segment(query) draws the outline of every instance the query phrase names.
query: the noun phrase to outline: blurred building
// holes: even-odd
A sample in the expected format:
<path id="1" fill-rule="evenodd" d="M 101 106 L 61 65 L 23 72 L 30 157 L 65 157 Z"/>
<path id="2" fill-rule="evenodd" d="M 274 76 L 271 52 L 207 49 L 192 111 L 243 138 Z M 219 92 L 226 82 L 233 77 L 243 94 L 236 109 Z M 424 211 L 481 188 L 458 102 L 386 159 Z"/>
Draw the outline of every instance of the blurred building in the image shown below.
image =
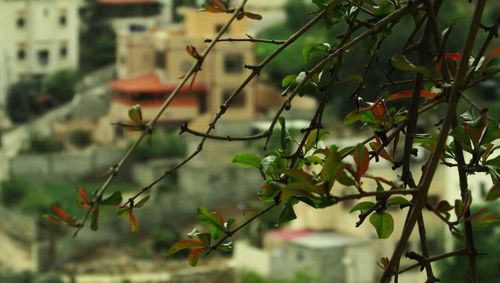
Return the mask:
<path id="1" fill-rule="evenodd" d="M 214 37 L 231 15 L 226 14 L 200 13 L 195 9 L 181 8 L 177 11 L 183 16 L 183 23 L 162 28 L 143 30 L 122 30 L 118 33 L 116 70 L 118 79 L 112 83 L 112 100 L 108 119 L 105 123 L 128 120 L 128 109 L 135 104 L 141 105 L 145 121 L 152 119 L 165 99 L 178 85 L 182 76 L 188 72 L 195 59 L 186 52 L 186 46 L 194 46 L 200 54 L 206 47 L 205 39 Z M 158 121 L 172 127 L 188 121 L 193 128 L 204 129 L 219 107 L 244 80 L 250 74 L 243 65 L 255 63 L 255 50 L 253 45 L 246 43 L 219 43 L 205 60 L 201 71 L 197 74 L 194 83 L 188 82 Z M 224 117 L 233 120 L 246 120 L 253 119 L 255 115 L 255 98 L 256 84 L 252 81 L 232 104 Z M 226 36 L 240 37 L 247 31 L 247 20 L 243 19 L 232 24 Z"/>
<path id="2" fill-rule="evenodd" d="M 23 78 L 30 76 L 42 79 L 46 74 L 65 69 L 76 69 L 78 65 L 78 28 L 79 24 L 78 9 L 81 1 L 63 0 L 41 0 L 37 1 L 21 0 L 14 1 L 0 0 L 0 25 L 2 29 L 2 39 L 0 43 L 0 105 L 5 104 L 6 94 L 8 86 Z"/>
<path id="3" fill-rule="evenodd" d="M 144 31 L 157 25 L 161 18 L 166 23 L 170 22 L 172 13 L 171 12 L 172 1 L 168 0 L 97 0 L 99 7 L 99 13 L 105 18 L 109 20 L 114 31 L 117 33 L 129 30 L 132 31 Z"/>

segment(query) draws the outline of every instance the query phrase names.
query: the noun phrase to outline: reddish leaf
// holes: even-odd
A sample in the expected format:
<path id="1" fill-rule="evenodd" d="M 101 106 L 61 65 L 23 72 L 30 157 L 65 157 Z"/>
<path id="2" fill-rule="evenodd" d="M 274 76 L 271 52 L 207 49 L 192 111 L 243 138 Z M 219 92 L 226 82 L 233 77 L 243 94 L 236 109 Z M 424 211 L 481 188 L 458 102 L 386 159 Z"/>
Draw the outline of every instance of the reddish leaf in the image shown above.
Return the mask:
<path id="1" fill-rule="evenodd" d="M 390 261 L 387 257 L 382 257 L 379 262 L 380 263 L 377 263 L 378 266 L 385 270 L 388 265 L 389 265 Z"/>
<path id="2" fill-rule="evenodd" d="M 352 153 L 356 166 L 356 176 L 355 176 L 358 182 L 359 182 L 360 178 L 365 174 L 368 169 L 369 165 L 369 153 L 368 151 L 363 144 L 358 144 L 355 149 L 356 150 Z"/>
<path id="3" fill-rule="evenodd" d="M 57 224 L 61 224 L 61 221 L 60 220 L 48 215 L 46 215 L 45 218 L 50 221 Z"/>
<path id="4" fill-rule="evenodd" d="M 484 56 L 487 58 L 493 56 L 499 53 L 500 53 L 500 47 L 496 47 L 498 48 L 495 48 L 489 52 Z"/>
<path id="5" fill-rule="evenodd" d="M 460 60 L 462 56 L 461 53 L 445 53 L 445 57 L 446 59 L 450 59 L 454 61 L 458 61 Z"/>
<path id="6" fill-rule="evenodd" d="M 377 99 L 374 103 L 369 103 L 370 105 L 369 107 L 374 114 L 375 116 L 380 118 L 384 116 L 386 112 L 386 108 L 384 103 L 381 99 Z"/>
<path id="7" fill-rule="evenodd" d="M 464 123 L 464 130 L 469 139 L 470 139 L 475 147 L 477 146 L 479 142 L 485 128 L 485 124 L 484 126 L 479 128 L 475 128 L 466 123 Z"/>
<path id="8" fill-rule="evenodd" d="M 388 100 L 394 100 L 398 99 L 411 98 L 413 94 L 414 90 L 412 89 L 410 90 L 406 90 L 391 94 L 387 99 Z M 436 94 L 434 93 L 423 90 L 421 90 L 420 93 L 420 97 L 432 98 L 436 96 Z"/>
<path id="9" fill-rule="evenodd" d="M 192 250 L 188 256 L 188 258 L 187 259 L 191 266 L 196 266 L 198 260 L 201 254 L 205 251 L 206 251 L 206 248 L 196 248 Z"/>
<path id="10" fill-rule="evenodd" d="M 377 140 L 377 141 L 368 143 L 374 152 L 378 152 L 378 155 L 383 158 L 391 162 L 393 162 L 393 159 L 385 149 L 381 143 Z"/>
<path id="11" fill-rule="evenodd" d="M 69 220 L 71 217 L 67 212 L 60 208 L 56 205 L 53 205 L 51 208 L 52 212 L 61 219 L 65 221 Z"/>
<path id="12" fill-rule="evenodd" d="M 256 20 L 261 20 L 262 18 L 263 17 L 259 14 L 248 12 L 244 12 L 244 15 L 248 18 Z"/>
<path id="13" fill-rule="evenodd" d="M 226 9 L 225 7 L 220 0 L 212 0 L 213 4 L 213 7 L 220 10 L 224 10 Z"/>
<path id="14" fill-rule="evenodd" d="M 189 55 L 196 59 L 199 59 L 200 57 L 199 53 L 198 52 L 194 46 L 190 45 L 188 45 L 187 47 L 186 45 L 186 50 Z"/>
<path id="15" fill-rule="evenodd" d="M 90 205 L 90 199 L 88 195 L 88 194 L 84 188 L 79 187 L 79 188 L 76 189 L 78 194 L 80 198 L 77 203 L 78 203 L 79 206 L 83 208 L 88 208 Z"/>
<path id="16" fill-rule="evenodd" d="M 484 225 L 495 223 L 496 223 L 500 222 L 500 216 L 492 214 L 488 214 L 476 220 L 475 223 L 476 223 L 481 226 Z"/>
<path id="17" fill-rule="evenodd" d="M 170 248 L 167 253 L 167 256 L 170 256 L 176 253 L 181 250 L 185 249 L 192 248 L 204 247 L 204 245 L 201 241 L 192 239 L 187 239 L 176 242 L 174 245 L 173 244 Z"/>
<path id="18" fill-rule="evenodd" d="M 135 216 L 133 212 L 133 209 L 129 209 L 128 212 L 128 218 L 131 226 L 131 230 L 132 232 L 136 232 L 138 229 L 139 224 L 136 217 Z"/>

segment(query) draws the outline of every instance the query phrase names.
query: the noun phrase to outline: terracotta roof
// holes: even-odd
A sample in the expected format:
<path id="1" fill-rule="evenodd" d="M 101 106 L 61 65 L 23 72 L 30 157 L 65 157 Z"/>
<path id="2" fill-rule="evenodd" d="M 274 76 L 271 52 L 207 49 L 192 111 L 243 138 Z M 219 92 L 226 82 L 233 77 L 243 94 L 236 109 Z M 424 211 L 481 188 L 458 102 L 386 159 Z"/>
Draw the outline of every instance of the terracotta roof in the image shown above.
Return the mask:
<path id="1" fill-rule="evenodd" d="M 159 93 L 172 92 L 178 85 L 174 83 L 165 83 L 161 81 L 157 75 L 153 74 L 148 74 L 142 76 L 131 78 L 126 79 L 118 80 L 112 83 L 112 88 L 115 90 L 124 92 L 129 93 Z M 206 91 L 205 85 L 198 83 L 194 83 L 191 90 L 194 92 L 199 92 Z M 181 92 L 187 92 L 189 89 L 189 84 L 186 84 L 182 87 Z"/>
<path id="2" fill-rule="evenodd" d="M 283 229 L 281 230 L 277 230 L 269 232 L 269 235 L 272 237 L 278 238 L 285 241 L 289 241 L 295 239 L 303 237 L 308 236 L 314 233 L 313 230 L 307 229 L 291 230 L 287 229 Z"/>
<path id="3" fill-rule="evenodd" d="M 153 4 L 158 3 L 158 0 L 98 0 L 99 4 L 108 5 L 118 5 L 137 4 Z"/>
<path id="4" fill-rule="evenodd" d="M 164 101 L 164 97 L 159 96 L 158 99 L 150 100 L 142 101 L 144 100 L 137 101 L 139 100 L 130 99 L 119 97 L 113 97 L 113 101 L 130 106 L 133 106 L 139 104 L 143 107 L 154 107 L 156 108 L 162 105 Z M 181 97 L 177 97 L 169 104 L 173 107 L 179 106 L 186 107 L 198 107 L 199 103 L 196 98 L 186 97 L 188 98 Z"/>

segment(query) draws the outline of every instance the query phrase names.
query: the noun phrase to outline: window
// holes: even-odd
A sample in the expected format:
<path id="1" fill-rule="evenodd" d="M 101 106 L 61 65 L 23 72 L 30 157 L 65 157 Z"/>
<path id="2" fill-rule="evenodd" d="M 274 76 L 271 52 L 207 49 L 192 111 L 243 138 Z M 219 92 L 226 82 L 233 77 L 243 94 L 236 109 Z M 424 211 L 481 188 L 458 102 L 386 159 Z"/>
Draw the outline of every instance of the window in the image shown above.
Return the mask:
<path id="1" fill-rule="evenodd" d="M 68 53 L 67 47 L 64 45 L 60 47 L 59 52 L 59 56 L 62 58 L 66 58 Z"/>
<path id="2" fill-rule="evenodd" d="M 166 54 L 165 50 L 157 50 L 155 53 L 155 67 L 159 69 L 165 69 L 166 67 Z"/>
<path id="3" fill-rule="evenodd" d="M 67 23 L 67 16 L 64 14 L 63 14 L 59 16 L 59 23 L 61 26 L 65 26 Z"/>
<path id="4" fill-rule="evenodd" d="M 47 50 L 39 50 L 37 54 L 39 64 L 42 66 L 44 66 L 48 65 L 49 61 L 49 51 Z"/>
<path id="5" fill-rule="evenodd" d="M 239 107 L 243 107 L 245 106 L 246 98 L 245 94 L 242 90 L 231 102 L 229 106 L 238 108 Z M 223 93 L 223 99 L 222 103 L 224 103 L 230 96 L 233 92 L 233 90 L 225 90 Z"/>
<path id="6" fill-rule="evenodd" d="M 23 16 L 19 16 L 16 21 L 16 26 L 19 28 L 23 28 L 25 25 L 26 24 L 25 19 Z"/>
<path id="7" fill-rule="evenodd" d="M 18 48 L 17 55 L 18 60 L 22 61 L 23 60 L 24 60 L 26 56 L 26 52 L 25 52 L 24 48 L 20 48 L 19 50 Z"/>
<path id="8" fill-rule="evenodd" d="M 243 55 L 241 54 L 229 54 L 225 56 L 224 61 L 224 69 L 226 73 L 239 73 L 243 71 Z"/>

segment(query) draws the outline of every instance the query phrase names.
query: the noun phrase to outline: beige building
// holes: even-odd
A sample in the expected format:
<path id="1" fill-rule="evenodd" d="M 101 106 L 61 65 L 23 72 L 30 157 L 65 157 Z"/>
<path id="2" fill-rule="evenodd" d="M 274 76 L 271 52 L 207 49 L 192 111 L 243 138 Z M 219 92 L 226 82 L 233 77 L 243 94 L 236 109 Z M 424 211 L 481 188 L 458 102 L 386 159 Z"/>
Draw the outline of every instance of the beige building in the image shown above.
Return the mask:
<path id="1" fill-rule="evenodd" d="M 33 75 L 39 77 L 63 69 L 76 69 L 78 65 L 78 27 L 79 23 L 78 12 L 80 1 L 72 0 L 40 0 L 36 1 L 22 0 L 0 0 L 0 29 L 2 33 L 2 39 L 0 43 L 0 106 L 4 104 L 8 86 L 25 77 Z"/>
<path id="2" fill-rule="evenodd" d="M 230 15 L 224 14 L 201 13 L 194 9 L 182 8 L 178 11 L 185 18 L 181 25 L 170 26 L 166 28 L 135 32 L 126 31 L 118 35 L 118 44 L 116 68 L 119 79 L 112 84 L 113 96 L 110 112 L 110 120 L 127 120 L 127 111 L 131 105 L 141 104 L 145 119 L 151 119 L 165 99 L 175 88 L 180 81 L 180 77 L 187 72 L 195 61 L 186 51 L 186 46 L 193 45 L 200 54 L 207 45 L 203 40 L 213 37 L 225 23 Z M 188 83 L 159 121 L 173 123 L 197 120 L 192 123 L 196 128 L 196 124 L 203 125 L 214 115 L 204 115 L 208 113 L 216 113 L 220 106 L 248 75 L 250 71 L 246 70 L 244 64 L 255 64 L 255 52 L 253 46 L 246 43 L 235 43 L 227 44 L 221 43 L 216 46 L 204 62 L 202 69 L 198 74 L 191 90 Z M 250 84 L 232 104 L 225 118 L 235 120 L 251 120 L 255 114 L 254 100 L 256 87 L 254 83 Z M 248 21 L 244 19 L 233 23 L 226 36 L 243 36 L 247 29 Z"/>

